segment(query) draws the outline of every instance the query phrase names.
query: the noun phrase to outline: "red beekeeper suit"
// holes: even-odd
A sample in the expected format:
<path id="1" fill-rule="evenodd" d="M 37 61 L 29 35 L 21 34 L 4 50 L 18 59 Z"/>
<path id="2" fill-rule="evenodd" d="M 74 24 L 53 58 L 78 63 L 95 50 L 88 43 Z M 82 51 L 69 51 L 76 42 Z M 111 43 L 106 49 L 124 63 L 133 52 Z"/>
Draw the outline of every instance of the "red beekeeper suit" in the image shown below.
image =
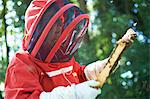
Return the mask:
<path id="1" fill-rule="evenodd" d="M 33 0 L 28 8 L 26 12 L 25 19 L 25 36 L 23 40 L 23 49 L 19 50 L 15 55 L 9 65 L 7 70 L 5 84 L 5 99 L 39 99 L 40 94 L 43 92 L 51 92 L 55 88 L 61 86 L 66 86 L 73 84 L 77 84 L 86 81 L 86 77 L 84 71 L 85 66 L 81 66 L 77 63 L 73 57 L 74 54 L 79 47 L 87 28 L 89 21 L 89 15 L 85 14 L 77 7 L 73 4 L 70 3 L 66 0 Z M 96 89 L 91 89 L 94 90 Z"/>
<path id="2" fill-rule="evenodd" d="M 9 66 L 7 70 L 6 79 L 5 87 L 6 86 L 5 92 L 6 92 L 5 98 L 8 99 L 12 98 L 10 99 L 22 99 L 26 98 L 31 99 L 38 99 L 39 96 L 42 91 L 50 92 L 52 89 L 58 86 L 66 86 L 71 85 L 68 83 L 76 83 L 76 84 L 85 80 L 85 77 L 83 71 L 84 67 L 80 67 L 78 63 L 73 59 L 69 62 L 64 63 L 63 66 L 60 66 L 59 63 L 55 63 L 51 64 L 41 62 L 38 60 L 34 59 L 31 55 L 24 51 L 21 51 L 17 52 L 11 63 L 10 62 Z M 57 73 L 56 71 L 60 70 L 60 68 L 68 68 L 69 72 L 62 74 Z M 52 75 L 49 75 L 45 74 L 45 70 L 46 71 L 50 74 L 51 73 L 53 73 L 52 77 L 48 77 Z M 67 78 L 70 82 L 69 82 L 65 79 Z M 66 78 L 64 77 L 65 75 L 66 77 Z M 29 64 L 31 65 L 28 65 Z M 57 76 L 54 76 L 55 75 Z"/>

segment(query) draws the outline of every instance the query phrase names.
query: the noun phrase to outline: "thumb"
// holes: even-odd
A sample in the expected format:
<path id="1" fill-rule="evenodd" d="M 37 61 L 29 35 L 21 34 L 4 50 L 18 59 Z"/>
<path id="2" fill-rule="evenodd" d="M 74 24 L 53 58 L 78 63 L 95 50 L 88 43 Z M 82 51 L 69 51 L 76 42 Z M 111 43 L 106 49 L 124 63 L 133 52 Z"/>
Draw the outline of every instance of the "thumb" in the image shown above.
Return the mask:
<path id="1" fill-rule="evenodd" d="M 96 75 L 98 76 L 98 75 L 103 69 L 106 65 L 109 59 L 110 58 L 106 58 L 106 59 L 99 61 L 98 60 L 95 64 Z"/>

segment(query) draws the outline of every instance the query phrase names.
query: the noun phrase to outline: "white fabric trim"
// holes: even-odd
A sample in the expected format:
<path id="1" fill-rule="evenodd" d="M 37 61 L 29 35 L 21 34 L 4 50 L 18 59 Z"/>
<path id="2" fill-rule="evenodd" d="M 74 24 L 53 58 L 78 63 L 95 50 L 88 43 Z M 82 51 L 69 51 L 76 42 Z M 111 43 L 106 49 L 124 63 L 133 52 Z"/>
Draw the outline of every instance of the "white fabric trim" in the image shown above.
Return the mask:
<path id="1" fill-rule="evenodd" d="M 61 69 L 50 72 L 46 72 L 46 74 L 50 77 L 51 77 L 65 73 L 66 73 L 73 70 L 73 66 L 68 66 L 70 67 L 61 68 Z"/>

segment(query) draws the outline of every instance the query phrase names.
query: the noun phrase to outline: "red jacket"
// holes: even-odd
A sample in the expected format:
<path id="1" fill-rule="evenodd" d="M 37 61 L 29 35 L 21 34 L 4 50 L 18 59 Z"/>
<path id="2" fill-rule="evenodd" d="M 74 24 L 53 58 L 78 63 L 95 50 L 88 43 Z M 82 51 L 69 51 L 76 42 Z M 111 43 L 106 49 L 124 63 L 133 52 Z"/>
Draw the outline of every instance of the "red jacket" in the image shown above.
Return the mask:
<path id="1" fill-rule="evenodd" d="M 16 53 L 13 59 L 9 65 L 7 70 L 5 84 L 5 99 L 38 99 L 41 92 L 44 91 L 48 92 L 52 91 L 52 89 L 58 86 L 67 86 L 71 84 L 69 83 L 73 83 L 77 84 L 86 80 L 84 73 L 84 71 L 83 73 L 85 67 L 83 66 L 81 67 L 73 58 L 70 62 L 62 63 L 54 63 L 52 64 L 44 63 L 32 57 L 28 52 L 21 50 Z"/>

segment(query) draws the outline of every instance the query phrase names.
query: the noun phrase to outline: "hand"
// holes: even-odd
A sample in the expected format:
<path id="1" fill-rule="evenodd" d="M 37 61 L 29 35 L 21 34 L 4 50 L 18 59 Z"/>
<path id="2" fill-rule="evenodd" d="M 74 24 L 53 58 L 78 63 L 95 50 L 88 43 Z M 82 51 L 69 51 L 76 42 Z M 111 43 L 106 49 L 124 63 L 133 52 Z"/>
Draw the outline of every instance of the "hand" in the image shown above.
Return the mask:
<path id="1" fill-rule="evenodd" d="M 88 81 L 89 80 L 97 80 L 97 78 L 99 74 L 103 69 L 106 65 L 107 61 L 108 63 L 108 58 L 105 59 L 101 61 L 97 61 L 93 63 L 92 63 L 87 66 L 86 67 L 84 71 L 85 75 Z"/>
<path id="2" fill-rule="evenodd" d="M 101 90 L 99 89 L 94 88 L 100 85 L 100 83 L 95 81 L 96 80 L 90 80 L 88 81 L 87 81 L 83 83 L 76 85 L 75 87 L 76 99 L 95 99 L 97 95 L 101 93 Z"/>
<path id="3" fill-rule="evenodd" d="M 40 95 L 40 99 L 95 99 L 97 95 L 101 93 L 101 90 L 100 89 L 92 88 L 98 86 L 99 86 L 99 82 L 93 81 L 95 80 L 89 80 L 91 81 L 87 81 L 76 85 L 73 85 L 66 87 L 61 86 L 59 87 L 54 88 L 51 92 L 42 92 Z"/>

